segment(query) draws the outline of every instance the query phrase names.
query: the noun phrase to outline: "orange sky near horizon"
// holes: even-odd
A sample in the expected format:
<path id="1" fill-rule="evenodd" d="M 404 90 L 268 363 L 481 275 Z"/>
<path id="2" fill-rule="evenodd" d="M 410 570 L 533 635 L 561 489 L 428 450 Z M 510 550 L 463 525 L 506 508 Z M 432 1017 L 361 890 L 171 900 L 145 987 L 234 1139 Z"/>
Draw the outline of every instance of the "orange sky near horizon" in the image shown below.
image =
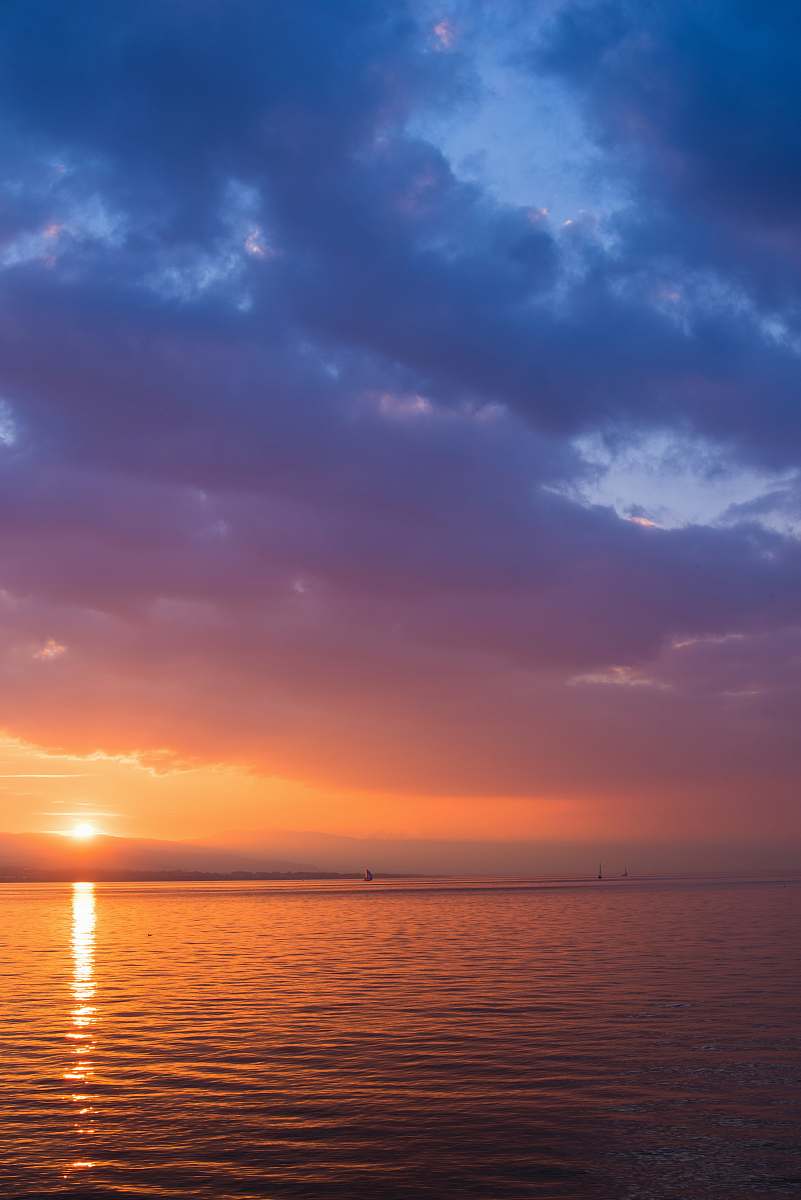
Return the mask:
<path id="1" fill-rule="evenodd" d="M 576 803 L 539 801 L 526 797 L 439 797 L 328 790 L 223 764 L 148 763 L 146 755 L 72 754 L 49 751 L 12 738 L 0 740 L 0 793 L 4 812 L 3 832 L 67 832 L 77 820 L 91 819 L 100 832 L 116 836 L 206 841 L 235 839 L 271 830 L 306 830 L 354 837 L 503 839 L 521 836 L 550 838 L 577 832 L 578 814 Z"/>
<path id="2" fill-rule="evenodd" d="M 529 796 L 475 796 L 330 790 L 225 764 L 184 764 L 165 755 L 91 753 L 85 755 L 52 751 L 7 736 L 0 741 L 0 803 L 3 815 L 0 832 L 67 832 L 80 820 L 90 820 L 98 832 L 121 837 L 161 839 L 246 846 L 252 841 L 264 845 L 271 833 L 302 831 L 356 838 L 431 839 L 497 842 L 527 840 L 545 843 L 694 837 L 708 839 L 708 810 L 691 796 L 642 807 L 633 798 L 590 795 L 552 799 Z M 754 827 L 730 823 L 731 837 L 747 837 Z M 762 836 L 770 837 L 771 829 L 763 823 Z"/>

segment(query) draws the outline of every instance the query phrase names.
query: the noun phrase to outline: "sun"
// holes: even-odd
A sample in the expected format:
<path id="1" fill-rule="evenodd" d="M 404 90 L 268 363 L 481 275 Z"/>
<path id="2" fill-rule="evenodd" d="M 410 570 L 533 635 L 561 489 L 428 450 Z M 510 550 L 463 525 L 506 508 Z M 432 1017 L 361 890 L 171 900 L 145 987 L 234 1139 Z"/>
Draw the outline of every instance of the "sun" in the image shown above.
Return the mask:
<path id="1" fill-rule="evenodd" d="M 89 840 L 96 836 L 97 831 L 95 827 L 91 822 L 85 821 L 81 821 L 75 823 L 69 832 L 69 836 L 76 840 L 83 841 Z"/>

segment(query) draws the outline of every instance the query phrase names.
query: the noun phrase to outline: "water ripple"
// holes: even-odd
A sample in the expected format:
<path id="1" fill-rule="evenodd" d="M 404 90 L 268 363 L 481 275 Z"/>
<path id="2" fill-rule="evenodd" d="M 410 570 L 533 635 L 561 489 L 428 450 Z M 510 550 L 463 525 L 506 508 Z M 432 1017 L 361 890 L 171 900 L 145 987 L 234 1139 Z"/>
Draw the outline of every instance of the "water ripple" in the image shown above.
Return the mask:
<path id="1" fill-rule="evenodd" d="M 6 1197 L 213 1197 L 217 1200 L 276 1197 L 539 1200 L 743 1200 L 799 1194 L 801 1163 L 797 1132 L 801 1095 L 801 1037 L 797 1022 L 801 886 L 673 883 L 611 887 L 547 887 L 447 882 L 372 886 L 236 885 L 9 885 L 0 892 L 0 1184 Z"/>

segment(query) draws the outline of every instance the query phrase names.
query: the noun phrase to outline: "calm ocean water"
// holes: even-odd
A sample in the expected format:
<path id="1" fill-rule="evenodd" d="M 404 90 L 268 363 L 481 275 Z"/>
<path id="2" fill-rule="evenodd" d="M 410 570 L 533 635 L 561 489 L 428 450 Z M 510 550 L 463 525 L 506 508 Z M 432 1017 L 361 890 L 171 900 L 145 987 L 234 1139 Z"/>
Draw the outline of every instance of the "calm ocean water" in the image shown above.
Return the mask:
<path id="1" fill-rule="evenodd" d="M 3 885 L 0 889 L 0 1191 L 4 1197 L 374 1197 L 380 1200 L 453 1197 L 632 1200 L 730 1200 L 801 1195 L 801 885 L 797 882 L 637 882 L 558 887 L 395 883 L 358 884 Z"/>

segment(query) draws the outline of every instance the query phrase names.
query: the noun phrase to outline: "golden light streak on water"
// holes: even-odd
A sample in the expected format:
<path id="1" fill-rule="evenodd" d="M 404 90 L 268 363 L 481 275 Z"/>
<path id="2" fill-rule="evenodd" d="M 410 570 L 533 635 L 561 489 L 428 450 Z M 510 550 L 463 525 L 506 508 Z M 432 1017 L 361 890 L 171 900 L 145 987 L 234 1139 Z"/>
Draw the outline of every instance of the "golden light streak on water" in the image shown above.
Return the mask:
<path id="1" fill-rule="evenodd" d="M 70 1026 L 65 1035 L 66 1041 L 79 1044 L 70 1047 L 74 1061 L 63 1076 L 65 1080 L 91 1087 L 94 1076 L 95 1027 L 97 1021 L 95 963 L 96 917 L 95 886 L 89 882 L 78 882 L 73 885 L 71 937 L 72 975 L 70 989 L 74 1000 L 70 1015 Z M 81 1139 L 95 1132 L 95 1127 L 85 1122 L 86 1117 L 97 1112 L 92 1102 L 96 1098 L 91 1094 L 70 1092 L 70 1100 L 73 1105 L 82 1105 L 75 1112 L 74 1132 L 76 1136 L 74 1149 L 80 1151 L 84 1148 Z M 90 1158 L 78 1157 L 67 1163 L 66 1179 L 70 1171 L 84 1171 L 96 1165 Z"/>

